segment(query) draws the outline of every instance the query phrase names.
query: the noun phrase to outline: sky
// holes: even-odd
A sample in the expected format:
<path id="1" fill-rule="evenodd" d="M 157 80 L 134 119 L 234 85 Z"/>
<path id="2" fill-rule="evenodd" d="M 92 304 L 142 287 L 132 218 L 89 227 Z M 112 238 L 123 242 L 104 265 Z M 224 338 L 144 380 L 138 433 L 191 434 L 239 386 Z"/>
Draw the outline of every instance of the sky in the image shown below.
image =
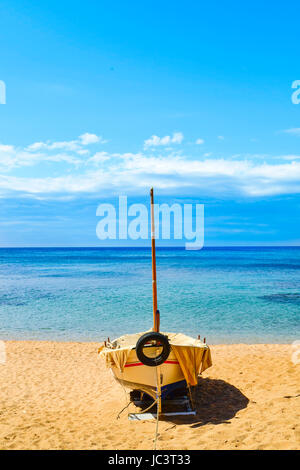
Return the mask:
<path id="1" fill-rule="evenodd" d="M 0 99 L 5 87 L 5 104 L 0 104 L 0 246 L 101 246 L 106 243 L 96 237 L 97 207 L 102 203 L 118 204 L 119 195 L 127 195 L 129 203 L 149 204 L 149 187 L 154 186 L 157 203 L 204 204 L 205 245 L 300 245 L 300 147 L 300 119 L 299 2 L 221 1 L 210 2 L 190 1 L 141 2 L 51 1 L 36 2 L 30 1 L 2 0 L 0 4 Z M 124 244 L 117 240 L 113 246 Z"/>

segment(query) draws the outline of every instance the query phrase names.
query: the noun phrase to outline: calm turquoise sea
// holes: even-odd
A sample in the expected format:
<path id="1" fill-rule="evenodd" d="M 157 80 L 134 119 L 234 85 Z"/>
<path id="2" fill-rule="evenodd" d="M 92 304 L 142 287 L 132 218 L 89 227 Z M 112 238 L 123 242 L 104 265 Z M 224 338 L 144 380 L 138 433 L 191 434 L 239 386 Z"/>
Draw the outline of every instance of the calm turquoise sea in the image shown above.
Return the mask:
<path id="1" fill-rule="evenodd" d="M 112 338 L 127 333 L 146 330 L 152 327 L 151 249 L 105 248 L 29 249 L 0 249 L 0 339 L 26 339 L 92 341 L 100 341 L 108 336 Z M 158 302 L 161 315 L 161 329 L 167 331 L 179 331 L 192 335 L 206 336 L 209 343 L 264 342 L 291 342 L 300 338 L 300 248 L 205 248 L 199 251 L 188 251 L 178 248 L 161 248 L 157 250 Z"/>

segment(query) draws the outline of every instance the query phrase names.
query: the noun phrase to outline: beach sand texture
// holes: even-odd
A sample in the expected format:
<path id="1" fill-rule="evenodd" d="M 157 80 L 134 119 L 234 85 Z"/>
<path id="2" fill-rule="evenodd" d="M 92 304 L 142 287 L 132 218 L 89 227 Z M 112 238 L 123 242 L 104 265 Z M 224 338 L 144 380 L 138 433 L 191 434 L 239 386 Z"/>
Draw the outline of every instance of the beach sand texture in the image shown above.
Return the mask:
<path id="1" fill-rule="evenodd" d="M 117 418 L 118 413 L 126 404 L 124 390 L 114 379 L 97 354 L 98 343 L 65 343 L 41 341 L 7 341 L 6 346 L 6 364 L 0 364 L 1 393 L 0 398 L 0 449 L 153 449 L 155 421 L 136 422 L 127 420 L 127 412 L 136 410 L 133 404 Z M 160 422 L 157 449 L 300 449 L 300 365 L 294 365 L 291 359 L 292 349 L 290 345 L 247 345 L 236 345 L 218 345 L 212 347 L 213 367 L 205 371 L 195 394 L 197 410 L 197 417 L 179 418 Z"/>

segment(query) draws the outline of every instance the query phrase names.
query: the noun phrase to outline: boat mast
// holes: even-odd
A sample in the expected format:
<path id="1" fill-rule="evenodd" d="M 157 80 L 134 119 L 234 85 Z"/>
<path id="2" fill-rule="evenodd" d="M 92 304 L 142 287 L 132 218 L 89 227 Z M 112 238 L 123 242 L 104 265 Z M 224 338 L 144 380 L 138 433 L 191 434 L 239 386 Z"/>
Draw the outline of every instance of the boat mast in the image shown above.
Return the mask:
<path id="1" fill-rule="evenodd" d="M 152 259 L 152 278 L 153 300 L 153 330 L 157 332 L 159 331 L 159 313 L 157 309 L 157 293 L 156 270 L 156 263 L 155 240 L 155 234 L 154 211 L 154 202 L 153 187 L 150 191 L 151 205 L 151 237 Z"/>

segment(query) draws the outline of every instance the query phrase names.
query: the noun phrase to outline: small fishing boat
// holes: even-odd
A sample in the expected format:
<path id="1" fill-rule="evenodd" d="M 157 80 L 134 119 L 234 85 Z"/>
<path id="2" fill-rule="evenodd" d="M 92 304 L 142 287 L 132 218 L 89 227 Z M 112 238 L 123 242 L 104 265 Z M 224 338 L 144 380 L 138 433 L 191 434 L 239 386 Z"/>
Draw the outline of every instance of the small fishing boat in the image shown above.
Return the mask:
<path id="1" fill-rule="evenodd" d="M 198 384 L 198 375 L 212 365 L 210 349 L 205 340 L 201 341 L 199 335 L 197 339 L 178 333 L 160 332 L 160 314 L 157 308 L 157 290 L 154 214 L 153 187 L 150 192 L 151 202 L 151 231 L 152 265 L 153 311 L 153 326 L 152 330 L 122 336 L 112 341 L 108 340 L 99 349 L 100 355 L 105 358 L 107 367 L 111 369 L 116 380 L 129 390 L 137 390 L 150 396 L 158 402 L 158 411 L 161 412 L 161 401 L 169 396 L 174 390 L 194 386 Z"/>

